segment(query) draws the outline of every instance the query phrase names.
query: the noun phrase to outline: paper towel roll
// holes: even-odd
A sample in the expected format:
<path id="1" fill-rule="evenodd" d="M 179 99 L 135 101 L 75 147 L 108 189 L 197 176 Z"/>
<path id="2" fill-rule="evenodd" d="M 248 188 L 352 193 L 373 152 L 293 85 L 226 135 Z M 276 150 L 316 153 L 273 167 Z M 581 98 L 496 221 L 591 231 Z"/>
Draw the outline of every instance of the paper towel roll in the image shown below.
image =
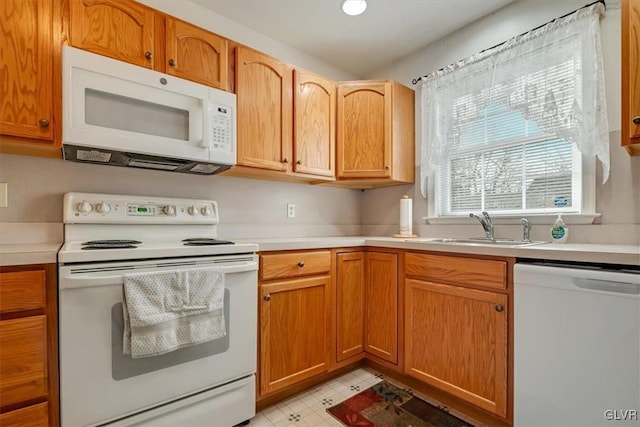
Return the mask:
<path id="1" fill-rule="evenodd" d="M 412 235 L 412 199 L 409 198 L 408 195 L 404 195 L 400 201 L 400 235 Z"/>

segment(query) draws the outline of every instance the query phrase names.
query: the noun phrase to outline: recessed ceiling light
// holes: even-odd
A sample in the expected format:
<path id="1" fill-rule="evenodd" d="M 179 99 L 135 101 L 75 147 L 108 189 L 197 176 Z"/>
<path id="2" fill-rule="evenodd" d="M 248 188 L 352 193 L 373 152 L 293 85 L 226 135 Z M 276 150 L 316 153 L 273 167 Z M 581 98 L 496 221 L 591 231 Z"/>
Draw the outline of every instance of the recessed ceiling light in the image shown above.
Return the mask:
<path id="1" fill-rule="evenodd" d="M 342 9 L 345 14 L 353 16 L 360 15 L 366 10 L 367 4 L 365 0 L 344 0 L 342 4 Z"/>

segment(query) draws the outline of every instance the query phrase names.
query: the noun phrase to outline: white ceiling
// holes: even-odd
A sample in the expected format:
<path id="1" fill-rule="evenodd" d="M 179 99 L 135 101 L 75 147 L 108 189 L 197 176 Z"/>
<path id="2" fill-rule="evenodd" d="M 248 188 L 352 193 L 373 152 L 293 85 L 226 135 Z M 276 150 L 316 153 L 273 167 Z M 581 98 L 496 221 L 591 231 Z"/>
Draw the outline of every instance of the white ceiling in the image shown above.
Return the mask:
<path id="1" fill-rule="evenodd" d="M 515 0 L 368 0 L 367 10 L 361 16 L 351 17 L 341 12 L 341 0 L 192 0 L 196 3 L 280 42 L 298 49 L 327 63 L 352 74 L 358 78 L 366 77 L 371 71 L 389 64 Z"/>

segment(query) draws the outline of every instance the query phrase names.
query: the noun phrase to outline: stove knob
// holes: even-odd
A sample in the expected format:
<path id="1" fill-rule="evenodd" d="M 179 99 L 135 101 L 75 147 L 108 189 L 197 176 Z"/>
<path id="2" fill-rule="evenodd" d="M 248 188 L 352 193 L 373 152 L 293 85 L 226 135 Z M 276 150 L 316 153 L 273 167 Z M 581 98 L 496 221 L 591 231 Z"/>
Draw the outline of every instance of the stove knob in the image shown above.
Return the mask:
<path id="1" fill-rule="evenodd" d="M 104 201 L 99 203 L 96 206 L 96 211 L 99 213 L 105 214 L 111 211 L 111 206 L 105 202 Z"/>
<path id="2" fill-rule="evenodd" d="M 188 210 L 189 215 L 196 216 L 198 215 L 198 208 L 194 206 L 189 206 L 187 212 Z"/>
<path id="3" fill-rule="evenodd" d="M 175 206 L 169 205 L 162 207 L 162 212 L 166 215 L 170 216 L 174 216 L 176 213 Z"/>
<path id="4" fill-rule="evenodd" d="M 200 211 L 203 216 L 209 216 L 213 213 L 211 208 L 207 206 L 203 207 L 202 207 Z"/>
<path id="5" fill-rule="evenodd" d="M 92 211 L 93 209 L 92 205 L 85 201 L 82 202 L 77 204 L 76 208 L 78 212 L 84 213 L 88 213 Z"/>

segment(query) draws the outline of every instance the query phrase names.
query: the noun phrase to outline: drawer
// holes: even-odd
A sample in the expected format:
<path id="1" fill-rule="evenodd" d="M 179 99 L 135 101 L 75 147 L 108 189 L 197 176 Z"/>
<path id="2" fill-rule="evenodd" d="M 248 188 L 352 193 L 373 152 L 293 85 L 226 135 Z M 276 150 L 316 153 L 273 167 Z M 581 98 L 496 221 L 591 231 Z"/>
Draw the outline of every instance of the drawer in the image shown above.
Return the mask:
<path id="1" fill-rule="evenodd" d="M 0 321 L 0 402 L 5 406 L 47 396 L 46 333 L 46 316 L 41 315 Z"/>
<path id="2" fill-rule="evenodd" d="M 3 427 L 48 427 L 48 405 L 46 402 L 1 414 L 0 415 L 0 425 Z"/>
<path id="3" fill-rule="evenodd" d="M 0 312 L 4 313 L 11 312 L 44 308 L 46 299 L 45 270 L 36 270 L 34 271 L 5 272 L 0 273 Z"/>
<path id="4" fill-rule="evenodd" d="M 405 275 L 414 276 L 436 282 L 452 283 L 458 285 L 481 286 L 486 288 L 507 289 L 507 261 L 501 261 L 439 255 L 412 253 L 407 253 L 405 257 Z"/>
<path id="5" fill-rule="evenodd" d="M 331 263 L 331 258 L 330 251 L 313 251 L 311 252 L 300 252 L 280 254 L 265 254 L 261 255 L 261 280 L 268 280 L 311 275 L 325 273 L 330 271 Z"/>

